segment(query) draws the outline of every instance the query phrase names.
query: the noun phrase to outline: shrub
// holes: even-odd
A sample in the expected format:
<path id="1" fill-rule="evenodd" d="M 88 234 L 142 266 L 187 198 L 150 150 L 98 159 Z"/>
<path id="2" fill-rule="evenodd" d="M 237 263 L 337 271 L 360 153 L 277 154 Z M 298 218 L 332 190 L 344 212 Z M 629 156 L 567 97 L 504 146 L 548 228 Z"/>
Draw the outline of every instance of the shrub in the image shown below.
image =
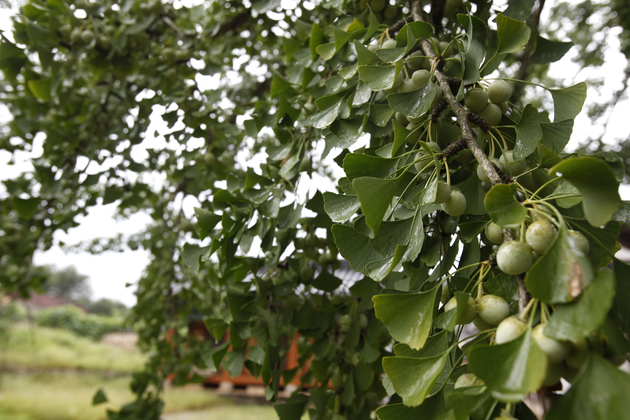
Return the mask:
<path id="1" fill-rule="evenodd" d="M 123 320 L 119 318 L 102 316 L 91 314 L 86 314 L 77 307 L 70 305 L 56 307 L 40 310 L 35 315 L 36 325 L 65 329 L 73 332 L 79 335 L 98 340 L 105 334 L 111 332 L 118 331 L 124 328 Z"/>

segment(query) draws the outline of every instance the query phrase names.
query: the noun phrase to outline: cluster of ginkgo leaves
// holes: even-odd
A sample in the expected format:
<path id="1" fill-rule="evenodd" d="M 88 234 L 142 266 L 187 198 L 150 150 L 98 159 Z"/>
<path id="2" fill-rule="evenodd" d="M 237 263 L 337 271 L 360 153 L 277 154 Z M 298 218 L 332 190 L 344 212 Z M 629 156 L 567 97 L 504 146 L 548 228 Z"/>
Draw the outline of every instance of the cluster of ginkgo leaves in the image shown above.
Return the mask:
<path id="1" fill-rule="evenodd" d="M 143 347 L 153 350 L 145 371 L 135 374 L 131 386 L 138 398 L 107 415 L 112 419 L 158 419 L 163 405 L 159 396 L 167 377 L 176 385 L 204 381 L 202 371 L 223 369 L 233 377 L 246 371 L 260 379 L 281 420 L 299 419 L 307 412 L 311 420 L 378 419 L 534 419 L 523 400 L 534 391 L 551 399 L 547 420 L 623 418 L 629 411 L 630 378 L 615 366 L 626 360 L 630 349 L 630 266 L 614 258 L 618 235 L 629 214 L 617 191 L 624 173 L 623 162 L 610 152 L 586 156 L 563 153 L 586 98 L 586 84 L 554 89 L 529 83 L 538 93 L 551 96 L 550 109 L 538 109 L 514 94 L 513 66 L 544 65 L 562 58 L 571 44 L 541 37 L 529 18 L 534 0 L 513 0 L 501 11 L 490 1 L 404 2 L 338 0 L 304 2 L 285 10 L 277 0 L 217 1 L 188 8 L 176 2 L 30 0 L 16 17 L 13 39 L 1 38 L 0 67 L 5 75 L 2 96 L 14 117 L 0 138 L 3 150 L 30 150 L 38 133 L 46 135 L 42 156 L 34 160 L 34 170 L 4 183 L 10 197 L 2 199 L 0 248 L 5 269 L 0 278 L 3 289 L 24 294 L 36 286 L 31 261 L 35 249 L 52 245 L 54 232 L 75 226 L 77 217 L 96 203 L 118 203 L 122 215 L 147 210 L 154 222 L 137 236 L 92 244 L 92 251 L 144 247 L 153 255 L 139 286 L 133 319 Z M 343 173 L 334 191 L 301 196 L 301 186 L 331 172 L 320 163 L 334 150 Z M 169 146 L 138 153 L 155 106 L 164 106 Z M 174 203 L 189 195 L 199 199 L 194 228 Z M 260 167 L 242 167 L 235 157 L 249 152 L 267 155 Z M 201 339 L 187 328 L 191 319 L 203 319 L 212 338 Z M 286 401 L 278 401 L 280 389 L 290 384 L 298 388 Z M 203 88 L 200 76 L 215 76 L 219 87 Z M 572 388 L 561 396 L 562 377 Z M 157 174 L 164 175 L 161 185 L 148 181 Z M 94 402 L 106 401 L 104 392 Z"/>

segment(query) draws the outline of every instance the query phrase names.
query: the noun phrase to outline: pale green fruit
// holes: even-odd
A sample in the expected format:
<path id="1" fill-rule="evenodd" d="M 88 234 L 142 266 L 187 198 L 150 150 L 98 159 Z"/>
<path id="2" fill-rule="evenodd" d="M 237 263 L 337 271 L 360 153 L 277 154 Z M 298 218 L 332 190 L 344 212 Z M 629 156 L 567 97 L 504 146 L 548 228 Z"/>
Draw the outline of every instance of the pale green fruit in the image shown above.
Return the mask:
<path id="1" fill-rule="evenodd" d="M 491 126 L 496 126 L 500 123 L 502 116 L 502 112 L 499 106 L 493 103 L 488 103 L 488 105 L 477 113 Z"/>
<path id="2" fill-rule="evenodd" d="M 386 6 L 386 0 L 371 0 L 370 6 L 373 11 L 376 12 L 380 12 L 384 10 Z"/>
<path id="3" fill-rule="evenodd" d="M 477 315 L 476 302 L 470 295 L 464 310 L 457 323 L 460 324 L 469 324 L 474 320 Z M 445 305 L 443 310 L 448 311 L 457 307 L 457 301 L 455 297 L 452 297 Z"/>
<path id="4" fill-rule="evenodd" d="M 59 27 L 59 31 L 62 37 L 63 38 L 67 40 L 69 39 L 72 31 L 72 27 L 71 26 L 66 24 Z"/>
<path id="5" fill-rule="evenodd" d="M 429 80 L 431 76 L 430 72 L 428 70 L 420 69 L 422 70 L 417 70 L 413 73 L 412 77 L 412 81 L 416 88 L 419 88 L 425 85 Z"/>
<path id="6" fill-rule="evenodd" d="M 487 184 L 491 184 L 491 182 L 489 178 L 483 169 L 483 168 L 480 164 L 477 168 L 477 175 L 480 180 L 481 181 Z M 503 167 L 499 159 L 495 158 L 490 158 L 490 160 L 496 167 L 502 171 L 503 171 Z"/>
<path id="7" fill-rule="evenodd" d="M 544 334 L 545 325 L 539 324 L 533 329 L 532 334 L 533 337 L 539 346 L 547 356 L 550 363 L 558 363 L 564 360 L 568 355 L 571 348 L 570 344 L 567 342 L 561 342 Z"/>
<path id="8" fill-rule="evenodd" d="M 346 332 L 350 331 L 352 324 L 352 318 L 349 314 L 345 314 L 340 317 L 339 321 L 340 329 L 341 332 Z"/>
<path id="9" fill-rule="evenodd" d="M 505 170 L 507 172 L 513 176 L 521 175 L 527 168 L 525 159 L 515 159 L 512 151 L 505 151 L 499 159 Z"/>
<path id="10" fill-rule="evenodd" d="M 399 112 L 396 112 L 395 115 L 395 119 L 400 123 L 404 125 L 406 125 L 410 122 L 409 121 L 405 115 Z"/>
<path id="11" fill-rule="evenodd" d="M 475 386 L 479 386 L 484 385 L 484 382 L 472 373 L 465 373 L 458 377 L 455 383 L 454 388 L 456 389 L 466 387 Z"/>
<path id="12" fill-rule="evenodd" d="M 543 386 L 551 386 L 557 384 L 561 378 L 565 376 L 567 372 L 566 366 L 562 363 L 548 363 L 547 370 L 545 378 L 543 381 Z"/>
<path id="13" fill-rule="evenodd" d="M 368 50 L 374 53 L 378 50 L 378 45 L 376 44 L 369 44 L 367 48 L 368 48 Z"/>
<path id="14" fill-rule="evenodd" d="M 213 165 L 215 162 L 215 156 L 213 155 L 214 154 L 208 153 L 204 156 L 204 162 L 208 165 Z"/>
<path id="15" fill-rule="evenodd" d="M 308 282 L 313 279 L 314 275 L 314 269 L 309 266 L 304 266 L 300 271 L 300 277 L 302 282 Z"/>
<path id="16" fill-rule="evenodd" d="M 281 275 L 273 275 L 271 279 L 273 285 L 276 286 L 283 284 L 287 280 Z"/>
<path id="17" fill-rule="evenodd" d="M 426 142 L 427 146 L 435 153 L 441 153 L 441 149 L 439 145 L 437 143 L 433 142 Z"/>
<path id="18" fill-rule="evenodd" d="M 553 242 L 555 240 L 557 233 L 552 223 L 547 220 L 540 220 L 531 224 L 526 231 L 526 241 L 536 253 L 543 254 Z"/>
<path id="19" fill-rule="evenodd" d="M 452 56 L 453 54 L 453 49 L 451 45 L 447 42 L 446 41 L 442 41 L 438 43 L 439 47 L 439 51 L 440 55 L 444 58 L 448 58 Z"/>
<path id="20" fill-rule="evenodd" d="M 489 98 L 494 104 L 498 104 L 507 101 L 510 97 L 512 93 L 512 89 L 508 82 L 503 80 L 499 80 L 490 84 L 487 90 Z"/>
<path id="21" fill-rule="evenodd" d="M 489 330 L 490 329 L 495 328 L 495 325 L 490 324 L 486 322 L 478 315 L 473 321 L 473 324 L 481 331 Z"/>
<path id="22" fill-rule="evenodd" d="M 529 269 L 533 262 L 532 249 L 530 245 L 524 242 L 514 241 L 508 241 L 510 242 L 505 242 L 499 247 L 496 258 L 498 267 L 506 274 L 517 275 L 524 273 Z"/>
<path id="23" fill-rule="evenodd" d="M 398 92 L 401 93 L 410 92 L 414 91 L 418 89 L 414 84 L 412 79 L 406 79 L 398 88 Z"/>
<path id="24" fill-rule="evenodd" d="M 584 254 L 588 254 L 590 250 L 590 245 L 588 241 L 583 234 L 577 231 L 573 230 L 568 230 L 569 235 L 573 239 L 575 247 Z"/>
<path id="25" fill-rule="evenodd" d="M 108 50 L 111 48 L 111 43 L 109 39 L 110 38 L 105 35 L 101 35 L 99 38 L 99 44 L 103 49 Z"/>
<path id="26" fill-rule="evenodd" d="M 410 71 L 421 69 L 423 66 L 425 58 L 423 54 L 418 51 L 413 53 L 407 58 L 406 63 Z"/>
<path id="27" fill-rule="evenodd" d="M 367 317 L 363 314 L 360 314 L 359 317 L 359 325 L 361 329 L 365 329 L 367 327 L 368 323 Z"/>
<path id="28" fill-rule="evenodd" d="M 497 104 L 501 109 L 502 113 L 505 115 L 509 111 L 508 102 L 506 101 L 498 104 Z"/>
<path id="29" fill-rule="evenodd" d="M 381 46 L 382 49 L 391 49 L 396 48 L 396 40 L 391 39 L 387 39 L 389 40 L 384 41 Z"/>
<path id="30" fill-rule="evenodd" d="M 464 194 L 457 190 L 452 190 L 450 197 L 446 202 L 442 203 L 442 207 L 445 212 L 451 216 L 456 217 L 460 216 L 465 213 L 466 208 L 467 204 Z"/>
<path id="31" fill-rule="evenodd" d="M 502 344 L 513 340 L 519 337 L 527 328 L 526 324 L 522 321 L 514 317 L 509 317 L 500 322 L 497 328 L 495 336 L 495 344 Z"/>
<path id="32" fill-rule="evenodd" d="M 443 71 L 447 76 L 452 77 L 461 77 L 462 75 L 462 68 L 461 61 L 458 59 L 449 59 L 445 64 L 443 70 Z"/>
<path id="33" fill-rule="evenodd" d="M 467 92 L 464 99 L 464 103 L 470 111 L 476 112 L 480 111 L 485 108 L 488 104 L 488 95 L 484 89 L 478 88 L 474 88 Z"/>
<path id="34" fill-rule="evenodd" d="M 504 241 L 503 235 L 503 229 L 498 225 L 491 221 L 485 228 L 485 232 L 486 236 L 491 243 L 499 245 Z"/>
<path id="35" fill-rule="evenodd" d="M 86 30 L 81 33 L 81 38 L 84 43 L 87 44 L 91 43 L 94 39 L 94 35 L 92 31 L 88 30 Z"/>
<path id="36" fill-rule="evenodd" d="M 80 28 L 76 28 L 72 30 L 70 37 L 72 43 L 75 44 L 82 42 L 82 31 Z"/>
<path id="37" fill-rule="evenodd" d="M 508 303 L 503 298 L 493 295 L 485 295 L 478 299 L 477 306 L 477 311 L 482 320 L 495 326 L 508 317 L 510 311 Z"/>
<path id="38" fill-rule="evenodd" d="M 434 201 L 434 203 L 439 204 L 446 202 L 450 197 L 451 193 L 451 189 L 449 185 L 442 181 L 438 181 L 437 186 L 437 190 L 436 197 Z"/>
<path id="39" fill-rule="evenodd" d="M 394 5 L 388 4 L 385 9 L 384 13 L 383 14 L 386 19 L 391 19 L 395 18 L 398 13 L 398 8 Z"/>

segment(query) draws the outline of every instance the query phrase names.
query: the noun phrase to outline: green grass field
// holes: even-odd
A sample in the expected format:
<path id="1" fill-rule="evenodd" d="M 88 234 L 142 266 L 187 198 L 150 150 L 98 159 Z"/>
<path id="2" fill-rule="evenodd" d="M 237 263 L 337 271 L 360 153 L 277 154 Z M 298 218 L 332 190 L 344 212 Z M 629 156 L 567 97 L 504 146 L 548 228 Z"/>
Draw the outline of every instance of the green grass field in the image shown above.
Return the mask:
<path id="1" fill-rule="evenodd" d="M 0 418 L 8 420 L 98 420 L 106 418 L 106 408 L 113 409 L 123 403 L 130 401 L 133 396 L 128 387 L 129 380 L 127 376 L 114 378 L 101 374 L 89 372 L 74 373 L 70 372 L 57 372 L 36 374 L 5 374 L 0 376 Z M 185 419 L 213 419 L 234 420 L 254 418 L 264 420 L 278 419 L 271 405 L 265 406 L 245 404 L 237 405 L 229 399 L 221 397 L 199 386 L 188 386 L 184 388 L 169 388 L 164 392 L 165 412 L 172 413 L 195 411 L 195 413 L 186 413 Z M 110 402 L 96 406 L 90 405 L 93 396 L 102 386 Z M 175 418 L 179 417 L 171 415 L 167 417 Z"/>
<path id="2" fill-rule="evenodd" d="M 0 363 L 4 363 L 8 366 L 17 366 L 48 369 L 52 368 L 81 369 L 103 371 L 132 372 L 141 370 L 146 358 L 139 352 L 121 349 L 105 345 L 64 330 L 41 327 L 32 327 L 25 323 L 21 323 L 12 327 L 8 335 L 0 339 Z"/>
<path id="3" fill-rule="evenodd" d="M 145 358 L 140 352 L 119 349 L 83 338 L 62 330 L 18 325 L 11 328 L 9 335 L 0 337 L 0 363 L 10 369 L 0 375 L 0 420 L 105 420 L 107 408 L 113 409 L 133 399 L 133 395 L 128 387 L 131 372 L 141 369 Z M 190 385 L 182 388 L 168 387 L 163 396 L 165 403 L 165 420 L 203 420 L 208 419 L 237 420 L 255 418 L 259 420 L 276 420 L 277 416 L 271 405 L 237 404 L 228 398 L 220 397 L 198 385 Z M 91 406 L 92 396 L 102 387 L 109 400 L 106 404 Z"/>

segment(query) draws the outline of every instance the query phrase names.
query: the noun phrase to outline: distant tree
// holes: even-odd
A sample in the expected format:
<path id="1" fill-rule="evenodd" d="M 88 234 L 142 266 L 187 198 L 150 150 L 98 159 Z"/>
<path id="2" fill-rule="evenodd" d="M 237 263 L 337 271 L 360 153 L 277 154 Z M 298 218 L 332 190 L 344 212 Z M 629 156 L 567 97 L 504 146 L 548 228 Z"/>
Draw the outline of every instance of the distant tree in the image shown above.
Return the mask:
<path id="1" fill-rule="evenodd" d="M 70 266 L 59 270 L 52 268 L 48 268 L 50 275 L 43 285 L 43 289 L 45 293 L 55 296 L 71 300 L 85 301 L 89 301 L 92 291 L 90 285 L 87 283 L 88 277 L 77 272 L 74 266 Z"/>
<path id="2" fill-rule="evenodd" d="M 89 312 L 94 314 L 101 315 L 110 316 L 123 315 L 127 312 L 128 308 L 122 303 L 117 301 L 105 298 L 102 298 L 89 305 Z"/>

